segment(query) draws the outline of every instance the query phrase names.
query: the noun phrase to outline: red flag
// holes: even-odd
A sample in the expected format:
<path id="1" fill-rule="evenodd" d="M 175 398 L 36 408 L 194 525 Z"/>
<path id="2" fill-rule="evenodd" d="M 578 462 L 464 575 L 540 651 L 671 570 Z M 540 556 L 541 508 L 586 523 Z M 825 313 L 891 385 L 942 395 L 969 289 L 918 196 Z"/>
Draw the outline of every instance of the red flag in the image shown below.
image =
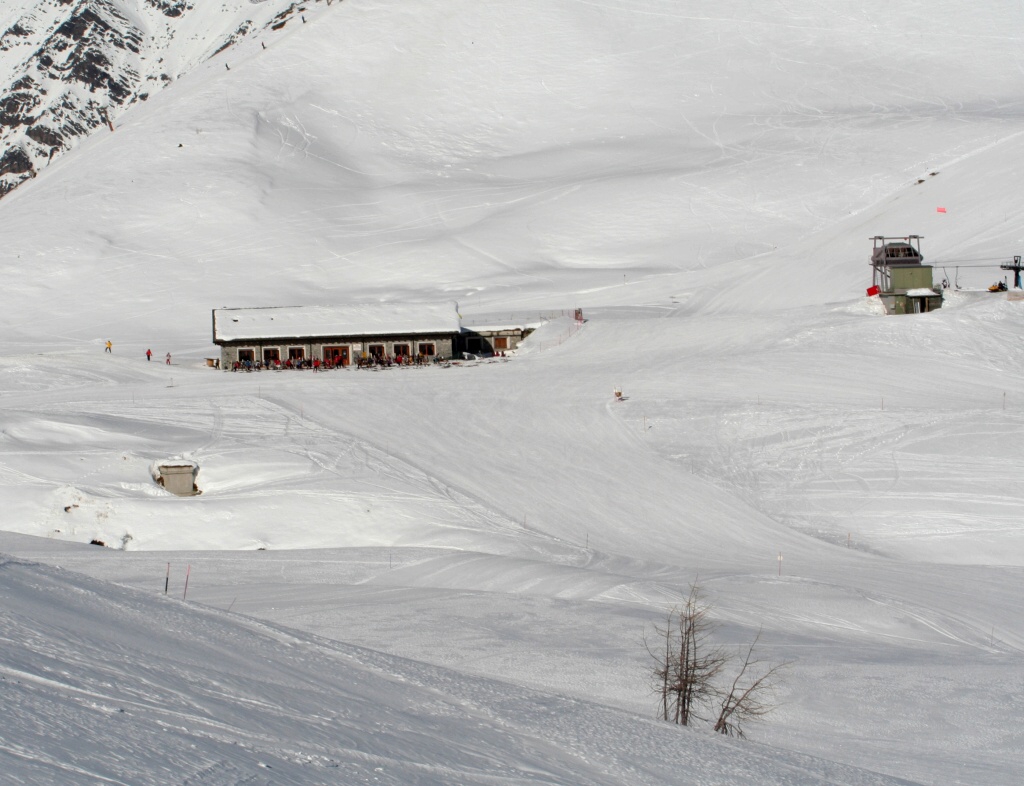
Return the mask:
<path id="1" fill-rule="evenodd" d="M 937 207 L 937 212 L 942 213 L 946 213 L 947 211 L 945 207 Z"/>

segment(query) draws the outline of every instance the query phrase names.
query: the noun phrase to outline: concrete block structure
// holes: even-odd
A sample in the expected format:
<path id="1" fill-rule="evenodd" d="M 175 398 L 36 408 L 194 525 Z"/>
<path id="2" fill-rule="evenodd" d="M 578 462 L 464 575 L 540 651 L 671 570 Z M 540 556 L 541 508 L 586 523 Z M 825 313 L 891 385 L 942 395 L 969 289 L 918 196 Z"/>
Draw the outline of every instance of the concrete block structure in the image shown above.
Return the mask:
<path id="1" fill-rule="evenodd" d="M 167 462 L 159 465 L 157 482 L 161 484 L 167 491 L 179 496 L 192 496 L 200 493 L 196 485 L 195 480 L 198 473 L 198 467 L 192 463 L 181 463 Z"/>

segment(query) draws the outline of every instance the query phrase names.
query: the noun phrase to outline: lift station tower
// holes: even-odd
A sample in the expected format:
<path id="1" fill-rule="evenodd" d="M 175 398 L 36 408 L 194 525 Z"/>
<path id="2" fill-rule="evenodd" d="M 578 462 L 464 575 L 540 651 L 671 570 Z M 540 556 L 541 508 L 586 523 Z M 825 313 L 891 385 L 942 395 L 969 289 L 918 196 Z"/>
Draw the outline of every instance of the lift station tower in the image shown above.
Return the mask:
<path id="1" fill-rule="evenodd" d="M 871 263 L 873 271 L 872 286 L 868 294 L 880 296 L 887 314 L 922 313 L 938 309 L 942 304 L 942 291 L 933 287 L 932 266 L 924 264 L 920 248 L 921 235 L 909 235 L 904 237 L 874 236 Z"/>

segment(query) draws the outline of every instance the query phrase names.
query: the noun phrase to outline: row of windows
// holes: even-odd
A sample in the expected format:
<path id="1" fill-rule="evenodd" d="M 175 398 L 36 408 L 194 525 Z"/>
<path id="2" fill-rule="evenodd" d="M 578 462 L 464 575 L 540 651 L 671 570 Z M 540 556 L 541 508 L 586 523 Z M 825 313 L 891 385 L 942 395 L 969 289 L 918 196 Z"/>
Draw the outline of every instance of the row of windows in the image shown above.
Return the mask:
<path id="1" fill-rule="evenodd" d="M 384 358 L 387 354 L 385 344 L 368 344 L 363 351 L 353 351 L 349 345 L 327 346 L 322 347 L 321 359 L 331 361 L 336 364 L 349 365 L 354 358 Z M 281 347 L 262 347 L 261 358 L 264 364 L 279 363 L 286 358 L 294 362 L 306 360 L 306 349 L 302 346 L 286 347 L 287 354 L 283 357 Z M 412 348 L 409 343 L 392 343 L 390 357 L 410 357 Z M 432 342 L 417 342 L 416 351 L 419 356 L 433 357 L 436 353 L 436 345 Z M 238 358 L 240 362 L 255 362 L 257 358 L 257 348 L 238 348 Z"/>

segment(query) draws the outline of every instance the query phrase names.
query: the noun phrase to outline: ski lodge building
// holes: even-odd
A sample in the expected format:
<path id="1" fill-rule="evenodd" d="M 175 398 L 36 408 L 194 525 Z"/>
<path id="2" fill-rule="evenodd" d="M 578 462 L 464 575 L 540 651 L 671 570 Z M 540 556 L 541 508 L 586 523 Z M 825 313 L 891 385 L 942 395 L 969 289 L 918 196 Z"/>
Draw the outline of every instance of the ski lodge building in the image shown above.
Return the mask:
<path id="1" fill-rule="evenodd" d="M 235 363 L 248 361 L 269 364 L 319 359 L 334 361 L 335 365 L 346 366 L 371 357 L 424 357 L 430 359 L 460 357 L 463 352 L 492 353 L 515 348 L 533 330 L 524 326 L 491 326 L 463 329 L 456 303 L 442 304 L 391 304 L 213 309 L 213 343 L 221 348 L 220 369 L 231 370 Z"/>

